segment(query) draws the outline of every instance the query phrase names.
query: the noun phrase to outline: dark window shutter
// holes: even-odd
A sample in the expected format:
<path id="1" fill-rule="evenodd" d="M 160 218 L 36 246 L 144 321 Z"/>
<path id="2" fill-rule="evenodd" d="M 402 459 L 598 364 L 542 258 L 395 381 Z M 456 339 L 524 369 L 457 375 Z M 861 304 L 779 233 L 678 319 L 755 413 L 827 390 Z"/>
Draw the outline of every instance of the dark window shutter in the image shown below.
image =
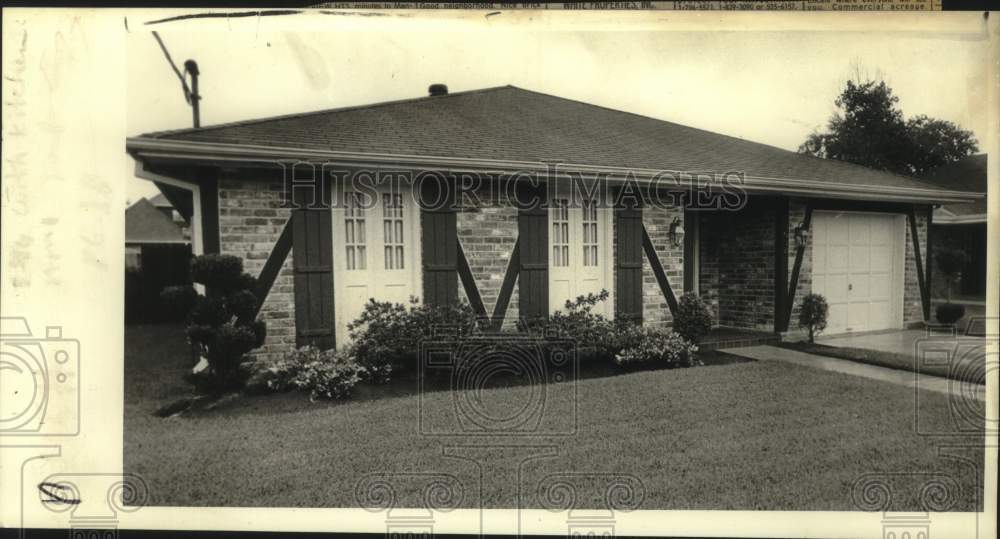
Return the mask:
<path id="1" fill-rule="evenodd" d="M 549 245 L 546 190 L 544 185 L 535 186 L 524 184 L 518 186 L 518 199 L 525 207 L 519 207 L 518 222 L 520 269 L 519 278 L 519 301 L 520 317 L 529 321 L 547 317 L 549 313 L 548 249 Z"/>
<path id="2" fill-rule="evenodd" d="M 616 238 L 617 244 L 615 252 L 615 318 L 641 323 L 643 315 L 642 295 L 643 275 L 643 233 L 642 210 L 635 200 L 625 197 L 614 210 Z"/>
<path id="3" fill-rule="evenodd" d="M 334 299 L 332 256 L 332 218 L 328 200 L 317 201 L 313 206 L 307 207 L 313 200 L 300 201 L 299 208 L 292 211 L 293 258 L 296 330 L 296 342 L 298 346 L 313 345 L 323 349 L 332 348 L 335 344 Z"/>
<path id="4" fill-rule="evenodd" d="M 421 243 L 422 253 L 424 302 L 431 305 L 444 305 L 457 301 L 458 296 L 457 249 L 457 231 L 456 216 L 451 190 L 446 187 L 445 178 L 425 177 L 421 187 Z"/>

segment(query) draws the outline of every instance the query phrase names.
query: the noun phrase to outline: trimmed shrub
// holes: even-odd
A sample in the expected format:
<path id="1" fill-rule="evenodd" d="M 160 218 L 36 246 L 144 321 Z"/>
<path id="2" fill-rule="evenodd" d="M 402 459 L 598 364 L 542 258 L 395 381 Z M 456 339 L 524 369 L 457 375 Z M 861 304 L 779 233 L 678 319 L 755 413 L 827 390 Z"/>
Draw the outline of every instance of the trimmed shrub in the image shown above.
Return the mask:
<path id="1" fill-rule="evenodd" d="M 264 390 L 272 392 L 283 392 L 293 390 L 310 392 L 310 400 L 336 400 L 349 397 L 353 388 L 361 379 L 362 369 L 354 359 L 349 349 L 340 351 L 330 350 L 322 351 L 312 346 L 306 346 L 289 351 L 281 361 L 265 368 L 256 381 Z"/>
<path id="2" fill-rule="evenodd" d="M 615 324 L 602 315 L 593 313 L 593 308 L 599 303 L 608 299 L 609 293 L 603 289 L 597 294 L 582 295 L 571 301 L 565 301 L 564 310 L 556 311 L 548 320 L 536 324 L 532 329 L 539 332 L 541 336 L 570 340 L 574 342 L 580 355 L 584 357 L 598 356 L 609 353 L 614 347 Z"/>
<path id="3" fill-rule="evenodd" d="M 696 294 L 690 292 L 683 295 L 678 302 L 678 311 L 673 323 L 673 330 L 687 340 L 696 344 L 712 330 L 713 316 L 707 304 Z"/>
<path id="4" fill-rule="evenodd" d="M 160 306 L 168 320 L 184 320 L 188 313 L 190 313 L 196 302 L 198 297 L 196 290 L 191 285 L 178 285 L 164 288 L 160 293 Z"/>
<path id="5" fill-rule="evenodd" d="M 211 254 L 194 258 L 190 266 L 193 280 L 206 286 L 206 295 L 199 295 L 191 287 L 165 289 L 160 298 L 180 309 L 188 306 L 186 337 L 199 357 L 203 357 L 208 363 L 208 369 L 187 377 L 200 391 L 213 394 L 242 389 L 250 373 L 244 367 L 247 354 L 262 345 L 266 337 L 266 323 L 253 319 L 258 300 L 253 293 L 255 278 L 243 272 L 242 260 L 234 256 Z"/>
<path id="6" fill-rule="evenodd" d="M 810 343 L 815 342 L 815 336 L 827 327 L 828 311 L 828 305 L 823 295 L 818 294 L 807 294 L 802 300 L 800 308 L 799 321 L 799 327 L 807 327 Z"/>
<path id="7" fill-rule="evenodd" d="M 959 321 L 965 314 L 965 308 L 962 304 L 945 303 L 937 305 L 935 312 L 937 321 L 943 324 L 953 324 Z"/>
<path id="8" fill-rule="evenodd" d="M 649 328 L 638 328 L 630 331 L 631 342 L 615 355 L 614 360 L 617 365 L 625 367 L 641 367 L 645 366 L 665 368 L 689 367 L 702 364 L 696 357 L 697 346 L 675 332 L 657 330 Z"/>
<path id="9" fill-rule="evenodd" d="M 455 338 L 470 334 L 477 328 L 477 319 L 473 310 L 467 303 L 459 302 L 443 306 L 419 305 L 417 298 L 411 298 L 410 306 L 389 302 L 381 302 L 370 299 L 359 317 L 348 325 L 356 360 L 363 369 L 362 375 L 366 381 L 373 383 L 387 383 L 394 372 L 413 372 L 416 367 L 421 343 L 424 339 L 440 337 Z"/>

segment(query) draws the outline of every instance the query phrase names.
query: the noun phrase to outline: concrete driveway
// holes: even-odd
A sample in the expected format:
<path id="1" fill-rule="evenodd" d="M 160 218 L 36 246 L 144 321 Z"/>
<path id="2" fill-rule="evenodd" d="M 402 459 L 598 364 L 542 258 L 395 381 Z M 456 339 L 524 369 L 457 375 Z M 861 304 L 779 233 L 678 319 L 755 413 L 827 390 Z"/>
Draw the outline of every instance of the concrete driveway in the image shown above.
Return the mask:
<path id="1" fill-rule="evenodd" d="M 973 337 L 936 332 L 929 332 L 924 329 L 914 329 L 872 333 L 839 335 L 817 338 L 817 343 L 837 347 L 857 348 L 882 351 L 916 357 L 923 355 L 919 351 L 940 349 L 946 346 L 955 347 L 975 353 L 978 351 L 985 355 L 985 346 L 986 339 L 982 337 Z"/>

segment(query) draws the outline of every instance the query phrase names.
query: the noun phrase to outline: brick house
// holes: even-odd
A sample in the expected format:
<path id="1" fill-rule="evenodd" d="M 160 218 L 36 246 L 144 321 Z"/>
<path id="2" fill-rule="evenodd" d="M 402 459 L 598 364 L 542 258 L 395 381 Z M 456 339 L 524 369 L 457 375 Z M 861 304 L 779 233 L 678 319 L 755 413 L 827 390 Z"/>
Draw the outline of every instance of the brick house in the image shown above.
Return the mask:
<path id="1" fill-rule="evenodd" d="M 248 271 L 259 275 L 260 315 L 268 324 L 268 342 L 259 353 L 266 357 L 309 341 L 328 347 L 346 339 L 345 325 L 357 315 L 367 298 L 405 302 L 411 295 L 433 304 L 465 299 L 498 329 L 514 327 L 514 320 L 547 315 L 578 295 L 607 289 L 611 297 L 598 309 L 608 316 L 668 327 L 680 293 L 694 291 L 711 303 L 719 326 L 787 332 L 796 313 L 796 299 L 812 291 L 825 294 L 831 305 L 830 333 L 902 327 L 929 319 L 927 232 L 933 204 L 974 200 L 982 195 L 934 187 L 910 178 L 809 156 L 685 126 L 509 86 L 448 94 L 444 85 L 433 85 L 427 97 L 143 135 L 126 140 L 138 177 L 156 182 L 172 199 L 186 196 L 193 215 L 195 253 L 229 253 L 243 258 Z"/>

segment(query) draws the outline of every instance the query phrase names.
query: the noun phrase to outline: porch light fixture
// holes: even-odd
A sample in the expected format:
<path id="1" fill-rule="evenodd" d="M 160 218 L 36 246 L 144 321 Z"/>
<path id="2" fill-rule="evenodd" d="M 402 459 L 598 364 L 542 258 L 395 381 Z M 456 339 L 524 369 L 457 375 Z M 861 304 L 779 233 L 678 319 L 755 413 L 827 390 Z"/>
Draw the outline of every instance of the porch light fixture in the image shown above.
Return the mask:
<path id="1" fill-rule="evenodd" d="M 683 240 L 685 232 L 679 217 L 675 217 L 670 225 L 669 232 L 669 237 L 671 242 L 674 247 L 679 247 L 683 244 Z"/>
<path id="2" fill-rule="evenodd" d="M 810 230 L 806 226 L 804 222 L 797 224 L 794 230 L 794 240 L 797 247 L 805 247 L 810 239 Z"/>

